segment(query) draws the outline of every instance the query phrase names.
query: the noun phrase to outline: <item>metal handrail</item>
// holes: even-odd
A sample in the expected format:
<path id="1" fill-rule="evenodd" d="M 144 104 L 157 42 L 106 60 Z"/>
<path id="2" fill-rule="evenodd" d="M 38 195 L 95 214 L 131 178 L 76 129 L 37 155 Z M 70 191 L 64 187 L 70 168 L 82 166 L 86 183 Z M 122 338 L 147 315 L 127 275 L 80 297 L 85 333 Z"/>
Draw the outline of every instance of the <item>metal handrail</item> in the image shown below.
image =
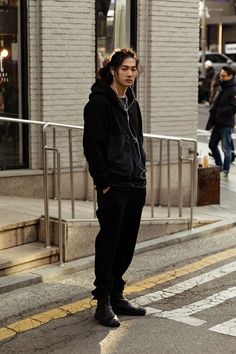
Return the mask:
<path id="1" fill-rule="evenodd" d="M 83 130 L 83 126 L 77 126 L 48 122 L 43 126 L 42 133 L 43 143 L 44 177 L 44 203 L 45 229 L 46 247 L 50 247 L 49 221 L 49 203 L 48 180 L 47 155 L 47 151 L 56 151 L 59 157 L 57 160 L 57 172 L 58 180 L 57 187 L 58 191 L 57 195 L 58 201 L 58 214 L 60 209 L 60 217 L 58 216 L 58 227 L 59 245 L 60 263 L 61 267 L 63 264 L 62 253 L 63 251 L 62 242 L 63 244 L 62 233 L 61 204 L 61 197 L 60 184 L 61 178 L 60 155 L 59 150 L 55 147 L 51 148 L 47 146 L 47 129 L 50 128 L 56 129 L 55 128 L 67 129 L 69 133 L 68 135 L 69 139 L 69 151 L 70 171 L 71 193 L 72 220 L 75 216 L 74 211 L 75 210 L 74 203 L 73 175 L 73 158 L 72 139 L 72 135 L 71 133 L 72 129 L 79 130 Z M 54 136 L 54 144 L 56 144 L 55 133 Z M 55 165 L 54 170 L 55 172 Z"/>
<path id="2" fill-rule="evenodd" d="M 37 125 L 41 127 L 42 137 L 43 147 L 42 145 L 43 153 L 43 171 L 44 181 L 43 185 L 44 191 L 44 206 L 45 228 L 45 247 L 48 248 L 50 247 L 49 222 L 49 208 L 48 177 L 47 154 L 48 151 L 52 151 L 57 154 L 57 159 L 53 159 L 53 167 L 55 172 L 55 165 L 57 160 L 57 188 L 58 210 L 58 226 L 59 248 L 59 264 L 63 266 L 63 249 L 62 228 L 61 205 L 61 189 L 60 191 L 61 177 L 60 152 L 56 147 L 55 130 L 53 133 L 53 146 L 51 147 L 47 146 L 47 142 L 46 131 L 49 127 L 67 129 L 69 133 L 69 147 L 70 161 L 71 189 L 72 211 L 72 215 L 74 218 L 74 203 L 73 180 L 73 169 L 72 146 L 72 139 L 71 130 L 75 129 L 78 130 L 83 130 L 83 126 L 78 126 L 58 123 L 29 120 L 14 118 L 0 117 L 0 120 L 13 123 L 33 125 Z M 55 179 L 54 182 L 55 185 Z"/>
<path id="3" fill-rule="evenodd" d="M 195 197 L 195 189 L 197 165 L 197 140 L 189 138 L 181 138 L 173 136 L 169 136 L 161 135 L 156 134 L 144 133 L 144 137 L 150 139 L 150 145 L 151 149 L 150 154 L 150 158 L 151 170 L 150 174 L 151 182 L 150 184 L 151 188 L 151 216 L 154 217 L 154 201 L 153 194 L 154 196 L 153 179 L 153 168 L 154 164 L 153 162 L 152 139 L 160 141 L 160 152 L 159 163 L 160 167 L 159 176 L 159 193 L 161 193 L 162 162 L 163 150 L 163 142 L 166 141 L 167 143 L 167 196 L 168 218 L 172 217 L 171 216 L 171 210 L 170 187 L 170 165 L 171 167 L 170 158 L 170 143 L 173 142 L 178 144 L 178 184 L 179 206 L 179 217 L 182 217 L 183 198 L 182 179 L 182 163 L 185 161 L 190 163 L 191 172 L 190 175 L 190 210 L 189 229 L 193 229 L 193 209 Z M 183 143 L 186 142 L 193 144 L 193 148 L 191 151 L 189 148 L 189 153 L 192 154 L 192 158 L 187 158 L 183 156 Z"/>
<path id="4" fill-rule="evenodd" d="M 56 145 L 56 138 L 55 129 L 65 129 L 68 131 L 69 145 L 70 180 L 71 188 L 71 202 L 72 220 L 75 216 L 73 180 L 73 153 L 72 130 L 83 130 L 82 126 L 63 124 L 59 123 L 36 121 L 13 118 L 0 117 L 0 121 L 6 121 L 15 123 L 32 124 L 41 126 L 42 139 L 43 145 L 42 147 L 43 151 L 44 203 L 45 230 L 46 236 L 46 247 L 50 247 L 49 222 L 49 204 L 48 181 L 48 176 L 47 155 L 48 151 L 52 151 L 54 154 L 53 165 L 54 172 L 57 170 L 57 178 L 54 178 L 54 185 L 57 181 L 58 216 L 59 242 L 59 249 L 60 265 L 63 265 L 63 260 L 62 253 L 63 249 L 62 238 L 61 198 L 61 189 L 60 191 L 61 175 L 60 152 Z M 161 192 L 163 155 L 163 143 L 167 141 L 167 180 L 168 188 L 167 192 L 168 208 L 168 217 L 171 217 L 170 183 L 170 146 L 171 142 L 178 144 L 178 180 L 179 208 L 179 217 L 182 216 L 183 197 L 182 182 L 182 165 L 183 161 L 189 162 L 191 167 L 190 194 L 190 210 L 189 229 L 192 229 L 193 223 L 193 208 L 195 197 L 195 191 L 197 163 L 197 140 L 193 139 L 145 133 L 144 138 L 150 139 L 150 159 L 151 169 L 150 174 L 151 182 L 151 218 L 154 218 L 154 175 L 153 170 L 154 166 L 153 155 L 153 141 L 160 141 L 160 147 L 159 164 L 160 168 L 159 189 Z M 188 142 L 193 144 L 193 149 L 188 153 L 192 153 L 192 158 L 185 158 L 183 155 L 183 142 Z M 53 146 L 47 146 L 47 131 L 49 128 L 53 128 Z M 96 208 L 96 199 L 94 196 L 94 215 Z M 87 184 L 86 187 L 88 193 L 88 179 L 86 179 Z M 57 160 L 57 168 L 55 168 L 56 162 Z M 88 175 L 88 167 L 86 170 Z M 56 153 L 57 158 L 54 157 Z"/>

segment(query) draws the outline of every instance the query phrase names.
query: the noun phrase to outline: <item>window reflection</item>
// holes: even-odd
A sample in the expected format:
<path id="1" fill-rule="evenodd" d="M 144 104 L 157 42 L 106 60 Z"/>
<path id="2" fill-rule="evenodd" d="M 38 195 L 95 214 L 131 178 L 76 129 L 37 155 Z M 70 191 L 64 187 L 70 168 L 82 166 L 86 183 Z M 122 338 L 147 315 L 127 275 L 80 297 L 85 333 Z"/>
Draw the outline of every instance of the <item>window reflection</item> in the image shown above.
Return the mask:
<path id="1" fill-rule="evenodd" d="M 17 0 L 0 0 L 0 116 L 14 118 L 22 118 L 21 113 L 21 99 L 19 99 L 20 89 L 19 91 L 21 70 L 19 70 L 19 45 L 21 41 L 19 30 L 20 26 L 19 22 L 21 1 Z M 18 124 L 14 124 L 7 122 L 0 121 L 0 168 L 6 168 L 15 166 L 23 162 L 22 149 L 22 128 Z"/>
<path id="2" fill-rule="evenodd" d="M 104 59 L 116 48 L 126 47 L 130 45 L 130 0 L 97 0 L 96 3 L 96 19 L 97 27 L 96 25 L 97 39 L 97 72 L 103 64 Z"/>

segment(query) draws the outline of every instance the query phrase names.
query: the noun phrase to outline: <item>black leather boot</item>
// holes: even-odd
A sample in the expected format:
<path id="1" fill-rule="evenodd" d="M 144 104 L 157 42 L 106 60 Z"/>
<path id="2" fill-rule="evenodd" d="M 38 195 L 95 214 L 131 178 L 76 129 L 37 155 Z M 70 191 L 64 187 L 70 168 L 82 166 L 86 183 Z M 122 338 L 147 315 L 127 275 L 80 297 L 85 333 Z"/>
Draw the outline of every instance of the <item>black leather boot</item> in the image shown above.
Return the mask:
<path id="1" fill-rule="evenodd" d="M 146 309 L 144 308 L 137 308 L 133 306 L 123 294 L 118 294 L 120 295 L 115 295 L 111 296 L 111 302 L 112 308 L 115 314 L 119 315 L 138 316 L 144 316 L 146 313 Z"/>
<path id="2" fill-rule="evenodd" d="M 96 311 L 94 317 L 99 323 L 105 326 L 110 327 L 118 327 L 121 325 L 120 324 L 119 320 L 114 312 L 113 312 L 110 301 L 110 296 L 111 295 L 107 294 L 98 299 L 97 302 L 97 306 Z"/>

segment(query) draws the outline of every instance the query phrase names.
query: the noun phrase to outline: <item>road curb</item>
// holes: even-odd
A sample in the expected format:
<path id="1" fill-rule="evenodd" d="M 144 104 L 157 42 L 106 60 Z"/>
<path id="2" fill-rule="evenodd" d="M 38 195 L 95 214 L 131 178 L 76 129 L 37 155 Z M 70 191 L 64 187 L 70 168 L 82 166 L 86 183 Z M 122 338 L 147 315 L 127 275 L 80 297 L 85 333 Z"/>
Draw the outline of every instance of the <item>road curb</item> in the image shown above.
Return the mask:
<path id="1" fill-rule="evenodd" d="M 211 223 L 206 225 L 200 226 L 194 229 L 182 231 L 174 234 L 158 238 L 142 242 L 136 245 L 135 253 L 137 254 L 158 248 L 168 247 L 174 244 L 179 243 L 185 242 L 204 236 L 210 236 L 213 232 L 215 233 L 229 229 L 230 229 L 236 226 L 236 219 L 234 220 L 222 220 Z"/>

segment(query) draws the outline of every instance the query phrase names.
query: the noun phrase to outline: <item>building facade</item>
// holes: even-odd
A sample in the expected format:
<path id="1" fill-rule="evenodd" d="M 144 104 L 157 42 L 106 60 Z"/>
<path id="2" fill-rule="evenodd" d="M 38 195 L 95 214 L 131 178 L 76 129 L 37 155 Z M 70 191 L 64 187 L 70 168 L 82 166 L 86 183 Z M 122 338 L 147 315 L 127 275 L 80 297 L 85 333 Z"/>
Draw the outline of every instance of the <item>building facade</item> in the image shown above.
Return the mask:
<path id="1" fill-rule="evenodd" d="M 0 0 L 0 39 L 1 53 L 0 116 L 79 125 L 83 125 L 83 108 L 87 100 L 91 85 L 95 79 L 97 70 L 106 56 L 116 47 L 131 46 L 136 49 L 140 57 L 142 69 L 136 88 L 143 115 L 145 132 L 192 138 L 196 138 L 197 122 L 197 65 L 199 33 L 198 2 L 186 0 L 103 0 Z M 0 166 L 2 170 L 17 169 L 19 174 L 25 169 L 29 173 L 42 170 L 41 136 L 37 126 L 19 126 L 0 121 Z M 62 167 L 68 168 L 68 155 L 62 152 Z M 67 137 L 63 131 L 60 135 L 61 142 Z M 77 141 L 81 148 L 81 136 Z M 3 48 L 8 51 L 4 56 Z"/>
<path id="2" fill-rule="evenodd" d="M 209 50 L 213 51 L 222 52 L 228 55 L 232 60 L 236 61 L 236 39 L 235 35 L 236 31 L 236 0 L 207 0 L 206 4 L 208 8 L 208 12 L 209 14 L 207 20 L 207 46 Z"/>

